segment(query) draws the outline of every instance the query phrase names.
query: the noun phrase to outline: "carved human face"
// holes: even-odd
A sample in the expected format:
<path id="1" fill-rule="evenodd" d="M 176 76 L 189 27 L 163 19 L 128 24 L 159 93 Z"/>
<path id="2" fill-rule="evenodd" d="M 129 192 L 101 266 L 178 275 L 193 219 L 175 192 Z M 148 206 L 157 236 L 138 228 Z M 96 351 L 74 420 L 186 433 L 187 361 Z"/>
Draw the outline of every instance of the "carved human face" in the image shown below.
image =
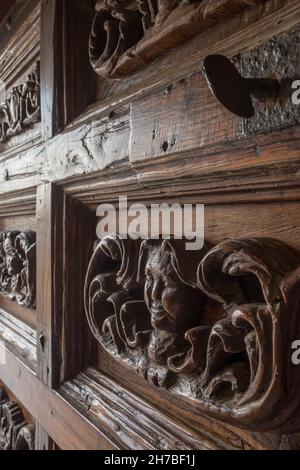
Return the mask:
<path id="1" fill-rule="evenodd" d="M 151 321 L 153 328 L 171 332 L 184 333 L 189 329 L 199 324 L 201 307 L 203 301 L 201 292 L 185 284 L 180 280 L 175 271 L 171 262 L 171 256 L 169 252 L 164 252 L 158 247 L 152 254 L 147 263 L 145 271 L 146 276 L 145 289 L 145 301 L 151 315 Z"/>

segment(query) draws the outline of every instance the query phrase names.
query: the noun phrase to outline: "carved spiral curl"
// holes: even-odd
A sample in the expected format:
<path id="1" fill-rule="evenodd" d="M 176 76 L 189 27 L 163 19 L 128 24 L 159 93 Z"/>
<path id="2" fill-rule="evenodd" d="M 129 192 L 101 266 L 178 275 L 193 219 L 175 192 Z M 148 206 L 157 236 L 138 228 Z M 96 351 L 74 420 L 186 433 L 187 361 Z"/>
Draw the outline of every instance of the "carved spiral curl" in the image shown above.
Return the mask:
<path id="1" fill-rule="evenodd" d="M 227 313 L 227 318 L 220 321 L 213 326 L 208 343 L 206 370 L 202 378 L 202 388 L 204 395 L 214 403 L 219 416 L 225 412 L 224 404 L 229 408 L 231 416 L 243 425 L 254 426 L 261 429 L 274 427 L 278 428 L 284 423 L 294 407 L 294 402 L 289 399 L 289 406 L 285 406 L 287 397 L 285 392 L 293 393 L 293 387 L 287 387 L 290 375 L 286 372 L 292 369 L 291 356 L 291 345 L 297 334 L 295 330 L 296 317 L 299 306 L 299 271 L 300 259 L 299 254 L 282 243 L 271 239 L 242 239 L 223 242 L 212 250 L 200 264 L 198 272 L 199 287 L 211 298 L 221 303 Z M 300 373 L 296 370 L 293 374 L 293 381 L 299 384 Z M 220 389 L 223 394 L 222 406 L 217 406 L 220 395 Z M 227 401 L 223 399 L 227 385 L 227 394 Z M 294 292 L 296 298 L 286 294 Z"/>
<path id="2" fill-rule="evenodd" d="M 0 387 L 0 450 L 34 450 L 34 425 L 26 423 L 20 406 L 15 402 L 9 401 L 5 393 L 4 388 Z"/>
<path id="3" fill-rule="evenodd" d="M 36 236 L 35 232 L 23 232 L 14 231 L 10 232 L 0 232 L 0 293 L 7 296 L 12 300 L 16 300 L 19 304 L 29 308 L 35 308 L 36 286 Z"/>
<path id="4" fill-rule="evenodd" d="M 111 75 L 115 66 L 122 55 L 143 37 L 143 24 L 142 20 L 143 16 L 139 10 L 135 2 L 131 2 L 126 0 L 102 0 L 96 3 L 96 12 L 91 32 L 89 44 L 89 50 L 90 62 L 96 73 L 105 77 Z"/>
<path id="5" fill-rule="evenodd" d="M 0 142 L 5 143 L 10 138 L 20 133 L 25 129 L 37 123 L 40 119 L 40 64 L 38 60 L 34 69 L 27 77 L 24 84 L 14 87 L 7 98 L 4 103 L 0 104 Z"/>

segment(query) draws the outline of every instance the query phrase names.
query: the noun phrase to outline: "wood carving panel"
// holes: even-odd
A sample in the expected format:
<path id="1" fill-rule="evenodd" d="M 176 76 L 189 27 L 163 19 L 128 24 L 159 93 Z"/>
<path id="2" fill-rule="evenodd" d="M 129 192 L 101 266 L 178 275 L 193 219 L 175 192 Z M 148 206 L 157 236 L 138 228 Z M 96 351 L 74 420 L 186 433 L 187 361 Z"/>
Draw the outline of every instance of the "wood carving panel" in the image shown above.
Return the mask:
<path id="1" fill-rule="evenodd" d="M 261 0 L 140 0 L 98 0 L 95 7 L 96 13 L 90 37 L 89 49 L 90 61 L 96 73 L 103 77 L 114 78 L 120 78 L 133 72 L 143 64 L 147 63 L 168 50 L 177 46 L 216 23 L 220 18 L 229 17 L 247 7 L 262 4 Z"/>
<path id="2" fill-rule="evenodd" d="M 0 387 L 0 450 L 34 450 L 34 443 L 35 439 L 34 432 L 34 425 L 26 423 L 20 406 L 15 402 L 10 401 L 7 396 L 3 387 Z"/>
<path id="3" fill-rule="evenodd" d="M 0 233 L 0 294 L 7 296 L 8 298 L 17 302 L 18 304 L 28 308 L 35 308 L 36 286 L 36 234 L 33 232 L 26 232 L 13 231 L 9 232 L 4 232 Z"/>
<path id="4" fill-rule="evenodd" d="M 13 87 L 5 102 L 0 105 L 0 142 L 5 143 L 10 138 L 29 128 L 36 123 L 40 121 L 40 65 L 37 61 L 35 68 L 27 77 L 24 84 Z"/>
<path id="5" fill-rule="evenodd" d="M 279 241 L 268 239 L 231 239 L 213 247 L 207 242 L 201 251 L 185 251 L 183 240 L 149 240 L 143 241 L 123 240 L 115 236 L 108 236 L 97 245 L 88 269 L 85 287 L 85 305 L 90 328 L 100 344 L 117 360 L 135 369 L 152 385 L 166 388 L 171 393 L 197 407 L 199 412 L 241 427 L 257 431 L 293 432 L 300 429 L 298 412 L 299 400 L 300 368 L 292 364 L 292 342 L 300 337 L 300 323 L 298 319 L 300 292 L 300 254 Z M 211 318 L 204 313 L 209 305 L 219 306 L 220 318 Z"/>

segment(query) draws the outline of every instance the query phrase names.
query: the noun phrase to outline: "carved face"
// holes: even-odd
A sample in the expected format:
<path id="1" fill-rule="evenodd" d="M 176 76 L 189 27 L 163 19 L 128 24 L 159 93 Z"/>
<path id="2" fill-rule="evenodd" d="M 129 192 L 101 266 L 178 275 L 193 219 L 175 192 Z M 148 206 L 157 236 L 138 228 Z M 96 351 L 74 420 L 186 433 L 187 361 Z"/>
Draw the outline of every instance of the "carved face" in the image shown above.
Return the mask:
<path id="1" fill-rule="evenodd" d="M 146 277 L 145 288 L 145 301 L 151 315 L 151 321 L 153 328 L 177 333 L 179 332 L 184 333 L 189 329 L 199 324 L 201 307 L 203 302 L 201 292 L 183 283 L 179 278 L 172 264 L 170 252 L 163 252 L 158 246 L 152 253 L 146 265 L 145 273 Z"/>

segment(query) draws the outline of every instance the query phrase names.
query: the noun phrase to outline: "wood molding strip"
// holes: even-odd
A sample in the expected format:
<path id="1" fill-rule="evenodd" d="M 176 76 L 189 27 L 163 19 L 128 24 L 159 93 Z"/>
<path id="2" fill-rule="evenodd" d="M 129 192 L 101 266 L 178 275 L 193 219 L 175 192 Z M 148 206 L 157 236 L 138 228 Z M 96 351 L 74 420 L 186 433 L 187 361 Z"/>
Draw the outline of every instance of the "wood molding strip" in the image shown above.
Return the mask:
<path id="1" fill-rule="evenodd" d="M 201 432 L 193 434 L 187 427 L 168 420 L 162 413 L 112 381 L 99 372 L 93 369 L 89 369 L 71 381 L 65 383 L 61 388 L 62 395 L 72 403 L 100 428 L 106 431 L 108 435 L 115 430 L 122 449 L 143 450 L 202 450 L 228 448 L 228 444 Z"/>
<path id="2" fill-rule="evenodd" d="M 94 425 L 90 423 L 71 405 L 61 396 L 56 392 L 51 390 L 41 381 L 37 377 L 34 373 L 6 348 L 6 364 L 0 364 L 0 379 L 11 391 L 24 406 L 28 411 L 42 426 L 52 438 L 59 447 L 65 450 L 113 450 L 118 449 L 117 443 L 112 440 L 113 436 L 108 436 Z"/>
<path id="3" fill-rule="evenodd" d="M 32 328 L 5 311 L 0 307 L 0 338 L 8 347 L 12 347 L 15 354 L 19 355 L 21 359 L 28 364 L 35 370 L 37 361 L 36 348 L 36 331 Z"/>

